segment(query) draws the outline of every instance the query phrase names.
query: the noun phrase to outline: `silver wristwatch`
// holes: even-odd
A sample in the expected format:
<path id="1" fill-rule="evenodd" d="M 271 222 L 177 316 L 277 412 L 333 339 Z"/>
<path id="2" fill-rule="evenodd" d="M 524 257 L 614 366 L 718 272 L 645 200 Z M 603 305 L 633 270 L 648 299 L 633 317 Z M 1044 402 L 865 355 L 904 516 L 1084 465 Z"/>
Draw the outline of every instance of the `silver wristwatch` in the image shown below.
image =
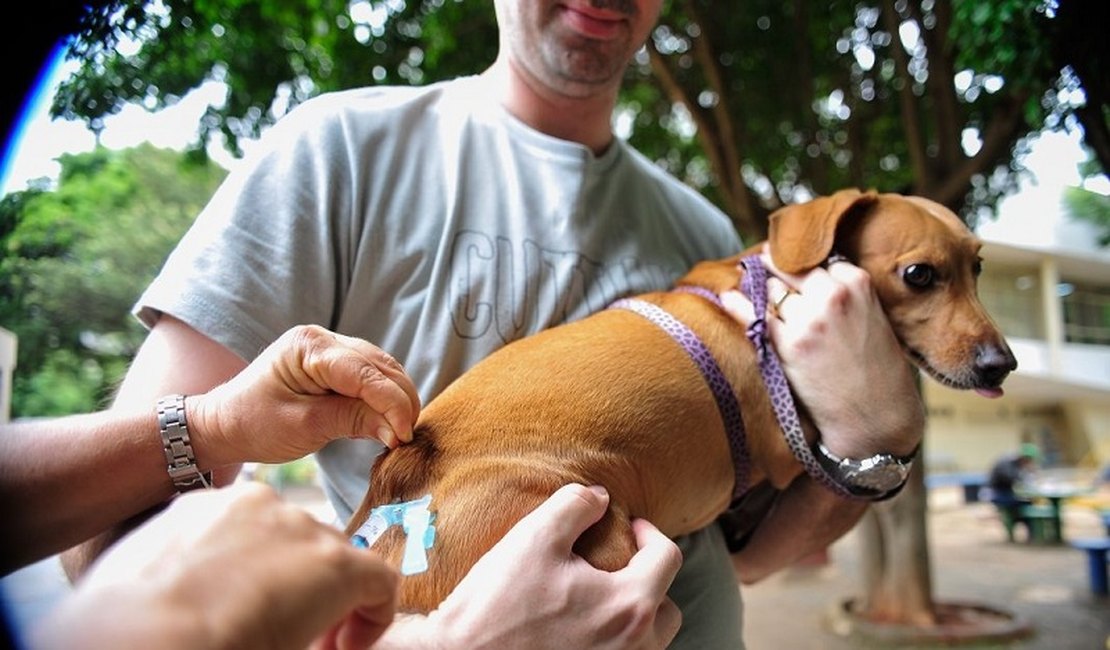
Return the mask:
<path id="1" fill-rule="evenodd" d="M 183 395 L 169 395 L 159 399 L 157 403 L 157 417 L 169 474 L 178 493 L 203 487 L 207 488 L 212 486 L 211 473 L 202 474 L 196 465 L 187 425 Z"/>
<path id="2" fill-rule="evenodd" d="M 880 453 L 864 459 L 841 458 L 834 454 L 820 440 L 815 444 L 814 453 L 817 461 L 829 476 L 853 495 L 876 500 L 888 498 L 898 493 L 905 484 L 919 449 L 917 448 L 907 456 L 901 457 L 886 453 Z"/>

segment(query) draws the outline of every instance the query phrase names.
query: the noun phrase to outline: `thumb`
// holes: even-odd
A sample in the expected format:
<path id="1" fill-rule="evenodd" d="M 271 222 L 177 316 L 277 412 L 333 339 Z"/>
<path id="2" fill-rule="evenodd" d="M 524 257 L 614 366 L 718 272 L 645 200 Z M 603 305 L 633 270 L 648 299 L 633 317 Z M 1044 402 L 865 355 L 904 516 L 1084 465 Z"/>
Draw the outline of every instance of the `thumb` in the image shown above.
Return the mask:
<path id="1" fill-rule="evenodd" d="M 510 532 L 509 536 L 524 535 L 530 540 L 543 539 L 560 553 L 570 553 L 573 546 L 582 533 L 601 518 L 609 504 L 609 493 L 601 486 L 586 487 L 579 484 L 569 484 L 562 487 L 537 508 L 521 520 Z"/>

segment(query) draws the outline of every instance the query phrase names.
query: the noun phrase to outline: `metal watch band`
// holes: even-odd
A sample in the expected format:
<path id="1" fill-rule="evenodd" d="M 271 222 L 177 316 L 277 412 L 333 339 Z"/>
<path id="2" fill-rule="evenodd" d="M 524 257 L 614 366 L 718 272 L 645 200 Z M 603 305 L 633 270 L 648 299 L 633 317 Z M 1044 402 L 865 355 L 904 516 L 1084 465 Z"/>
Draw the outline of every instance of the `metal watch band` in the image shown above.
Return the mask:
<path id="1" fill-rule="evenodd" d="M 196 464 L 193 450 L 190 443 L 183 395 L 167 395 L 157 401 L 157 417 L 169 474 L 176 489 L 180 492 L 201 488 L 208 488 L 212 486 L 211 472 L 201 473 Z"/>
<path id="2" fill-rule="evenodd" d="M 909 455 L 901 457 L 885 453 L 876 454 L 866 459 L 852 459 L 842 458 L 832 453 L 819 439 L 813 447 L 819 463 L 847 490 L 855 496 L 874 501 L 886 500 L 898 494 L 904 487 L 908 479 L 911 467 L 920 449 L 920 444 Z M 880 485 L 893 478 L 897 481 L 893 486 Z M 873 477 L 868 477 L 868 473 L 878 473 Z"/>

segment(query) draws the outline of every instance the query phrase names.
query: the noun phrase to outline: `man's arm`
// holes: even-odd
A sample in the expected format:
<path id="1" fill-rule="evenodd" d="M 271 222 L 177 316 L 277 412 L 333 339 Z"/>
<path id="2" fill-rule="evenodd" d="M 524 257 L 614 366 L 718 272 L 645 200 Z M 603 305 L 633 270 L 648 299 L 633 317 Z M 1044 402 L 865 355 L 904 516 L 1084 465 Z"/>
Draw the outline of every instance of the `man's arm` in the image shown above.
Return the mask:
<path id="1" fill-rule="evenodd" d="M 753 584 L 809 555 L 826 547 L 852 529 L 866 511 L 866 502 L 851 501 L 838 497 L 803 473 L 780 493 L 768 513 L 756 527 L 744 547 L 731 556 L 737 579 L 744 584 Z"/>
<path id="2" fill-rule="evenodd" d="M 152 329 L 136 356 L 114 400 L 112 411 L 145 415 L 132 415 L 124 426 L 106 431 L 86 431 L 71 427 L 52 435 L 82 442 L 66 446 L 71 451 L 61 466 L 55 458 L 50 464 L 61 474 L 70 476 L 72 483 L 66 487 L 67 497 L 55 499 L 54 509 L 75 505 L 84 521 L 71 529 L 77 540 L 88 540 L 62 554 L 63 565 L 71 579 L 76 578 L 111 543 L 127 532 L 136 522 L 121 524 L 163 503 L 175 493 L 169 477 L 154 411 L 155 402 L 161 396 L 172 393 L 191 395 L 203 393 L 224 382 L 246 367 L 246 362 L 228 350 L 177 319 L 164 315 Z M 192 444 L 201 472 L 214 469 L 203 441 L 194 435 Z M 236 467 L 222 470 L 217 480 L 222 484 L 233 480 Z M 195 419 L 187 401 L 186 412 L 192 435 L 196 433 Z M 93 460 L 83 455 L 97 449 L 100 457 Z M 68 495 L 82 495 L 82 503 L 75 503 Z"/>
<path id="3" fill-rule="evenodd" d="M 40 462 L 52 470 L 46 478 L 56 498 L 45 511 L 66 510 L 70 538 L 89 540 L 63 554 L 63 564 L 71 577 L 81 573 L 104 548 L 174 494 L 153 412 L 157 398 L 170 393 L 186 394 L 185 408 L 191 442 L 200 471 L 216 470 L 216 484 L 231 483 L 243 461 L 282 463 L 312 453 L 336 437 L 376 438 L 391 446 L 409 439 L 420 406 L 414 385 L 394 359 L 369 343 L 313 327 L 294 327 L 261 353 L 249 366 L 231 351 L 170 316 L 163 316 L 151 331 L 126 376 L 106 424 L 87 430 L 88 420 L 77 420 L 51 437 L 62 443 L 59 457 L 49 456 Z M 26 489 L 28 496 L 40 490 Z"/>

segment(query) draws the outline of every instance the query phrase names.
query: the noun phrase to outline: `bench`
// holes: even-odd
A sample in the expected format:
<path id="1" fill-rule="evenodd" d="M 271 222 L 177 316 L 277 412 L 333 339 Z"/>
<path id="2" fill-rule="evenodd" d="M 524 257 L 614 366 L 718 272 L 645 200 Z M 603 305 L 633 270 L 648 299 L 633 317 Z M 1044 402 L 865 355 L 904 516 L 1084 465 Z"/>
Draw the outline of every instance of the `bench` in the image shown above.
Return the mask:
<path id="1" fill-rule="evenodd" d="M 1006 532 L 1009 541 L 1015 542 L 1014 530 L 1017 524 L 1023 524 L 1027 531 L 1027 541 L 1034 543 L 1052 543 L 1061 541 L 1061 533 L 1056 512 L 1050 506 L 1034 505 L 1022 505 L 1015 507 L 1011 505 L 995 502 L 996 509 Z"/>
<path id="2" fill-rule="evenodd" d="M 987 482 L 987 475 L 979 472 L 954 472 L 946 473 L 929 474 L 925 480 L 927 488 L 933 488 L 953 486 L 957 486 L 962 490 L 964 502 L 968 504 L 980 502 L 982 500 L 981 493 Z"/>
<path id="3" fill-rule="evenodd" d="M 1104 596 L 1110 595 L 1110 585 L 1108 585 L 1108 554 L 1110 550 L 1110 537 L 1106 538 L 1088 538 L 1072 540 L 1069 544 L 1078 549 L 1084 551 L 1087 555 L 1089 576 L 1092 591 L 1095 595 Z"/>

